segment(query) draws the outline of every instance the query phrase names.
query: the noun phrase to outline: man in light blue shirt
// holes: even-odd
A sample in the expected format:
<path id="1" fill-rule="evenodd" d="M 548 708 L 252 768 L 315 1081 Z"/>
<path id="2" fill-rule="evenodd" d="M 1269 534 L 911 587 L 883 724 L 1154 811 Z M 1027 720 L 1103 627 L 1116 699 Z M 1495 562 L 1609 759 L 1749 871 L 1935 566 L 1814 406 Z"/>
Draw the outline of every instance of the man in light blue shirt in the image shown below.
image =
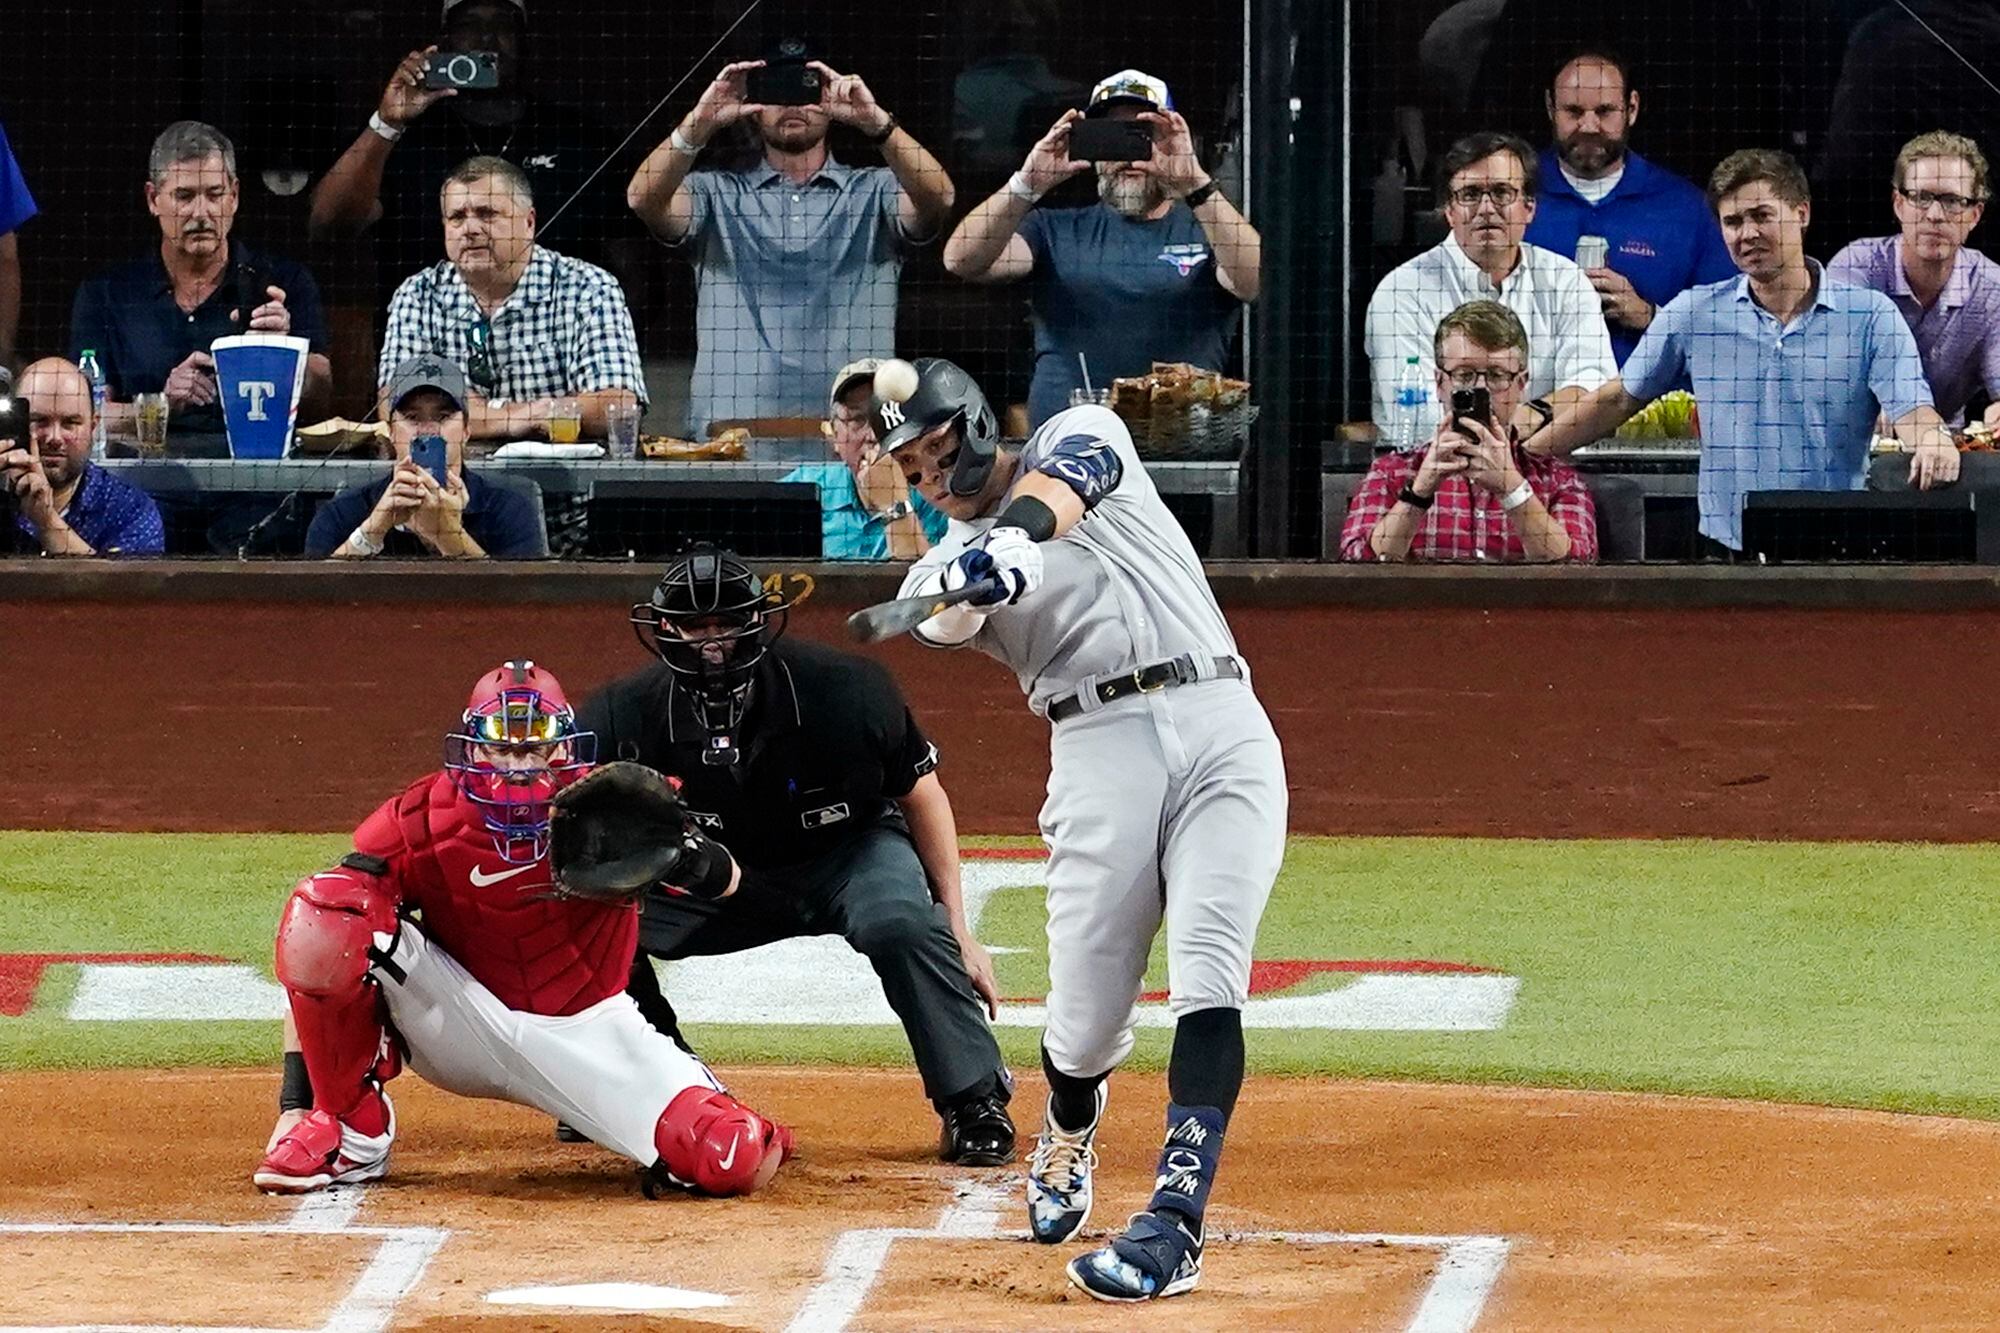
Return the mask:
<path id="1" fill-rule="evenodd" d="M 859 76 L 839 74 L 787 42 L 775 59 L 727 65 L 672 134 L 649 155 L 628 184 L 627 202 L 664 242 L 684 248 L 697 273 L 697 352 L 691 388 L 691 434 L 700 439 L 715 420 L 819 416 L 821 386 L 853 355 L 892 355 L 901 263 L 905 246 L 934 239 L 953 206 L 953 187 L 943 168 L 878 102 Z M 696 158 L 717 132 L 745 118 L 755 123 L 764 156 L 747 170 L 690 172 Z M 887 168 L 852 168 L 831 159 L 826 142 L 830 122 L 847 125 L 881 150 Z M 817 85 L 817 103 L 763 106 L 750 100 L 751 75 L 765 68 L 801 87 Z"/>
<path id="2" fill-rule="evenodd" d="M 822 559 L 855 561 L 916 560 L 944 534 L 949 520 L 911 490 L 898 464 L 878 449 L 869 416 L 874 373 L 883 362 L 878 358 L 865 358 L 843 367 L 833 381 L 825 430 L 836 458 L 802 464 L 781 479 L 785 482 L 811 482 L 818 487 L 822 508 Z"/>
<path id="3" fill-rule="evenodd" d="M 1879 414 L 1911 453 L 1910 482 L 1923 490 L 1948 485 L 1959 476 L 1959 456 L 1935 409 L 1915 342 L 1894 303 L 1880 293 L 1829 279 L 1802 251 L 1811 203 L 1804 173 L 1789 155 L 1771 150 L 1743 150 L 1725 159 L 1711 176 L 1708 190 L 1739 277 L 1693 288 L 1663 306 L 1617 378 L 1593 391 L 1529 442 L 1531 450 L 1561 454 L 1607 436 L 1685 373 L 1692 379 L 1702 427 L 1699 497 L 1701 534 L 1733 550 L 1741 550 L 1743 497 L 1758 490 L 1864 490 L 1872 428 Z"/>

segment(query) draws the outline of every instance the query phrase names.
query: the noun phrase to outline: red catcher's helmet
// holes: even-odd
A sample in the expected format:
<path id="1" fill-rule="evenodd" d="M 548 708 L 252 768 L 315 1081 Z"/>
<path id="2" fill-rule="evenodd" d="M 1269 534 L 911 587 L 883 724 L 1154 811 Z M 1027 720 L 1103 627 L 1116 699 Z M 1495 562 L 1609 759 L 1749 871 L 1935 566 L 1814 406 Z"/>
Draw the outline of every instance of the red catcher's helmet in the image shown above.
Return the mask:
<path id="1" fill-rule="evenodd" d="M 445 766 L 462 794 L 480 808 L 503 859 L 517 863 L 531 863 L 546 854 L 551 802 L 555 792 L 581 776 L 595 761 L 595 734 L 577 729 L 575 713 L 554 673 L 527 660 L 510 661 L 483 676 L 474 687 L 457 730 L 445 738 Z"/>

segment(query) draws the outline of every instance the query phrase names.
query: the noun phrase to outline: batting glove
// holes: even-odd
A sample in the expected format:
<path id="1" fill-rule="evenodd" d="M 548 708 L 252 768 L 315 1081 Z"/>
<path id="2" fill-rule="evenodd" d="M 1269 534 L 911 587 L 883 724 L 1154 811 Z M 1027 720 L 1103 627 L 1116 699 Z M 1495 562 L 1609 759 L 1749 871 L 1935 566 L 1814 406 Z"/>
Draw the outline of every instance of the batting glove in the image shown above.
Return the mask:
<path id="1" fill-rule="evenodd" d="M 960 555 L 947 570 L 946 587 L 952 589 L 991 579 L 995 585 L 989 593 L 973 599 L 970 605 L 987 609 L 1015 603 L 1040 587 L 1043 580 L 1043 556 L 1040 546 L 1021 529 L 1012 526 L 992 529 L 982 547 L 970 549 Z"/>

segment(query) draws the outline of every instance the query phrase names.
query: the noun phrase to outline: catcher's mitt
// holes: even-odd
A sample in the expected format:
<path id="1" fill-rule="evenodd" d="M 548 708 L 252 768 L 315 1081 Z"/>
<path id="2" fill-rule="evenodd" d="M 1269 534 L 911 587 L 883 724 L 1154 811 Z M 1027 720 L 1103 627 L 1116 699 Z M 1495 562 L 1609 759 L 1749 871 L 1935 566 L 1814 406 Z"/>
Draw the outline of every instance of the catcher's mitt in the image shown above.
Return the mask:
<path id="1" fill-rule="evenodd" d="M 559 888 L 568 895 L 613 901 L 636 898 L 653 886 L 672 879 L 690 850 L 687 818 L 674 786 L 661 773 L 640 764 L 620 761 L 602 765 L 553 796 L 550 835 L 550 866 Z"/>

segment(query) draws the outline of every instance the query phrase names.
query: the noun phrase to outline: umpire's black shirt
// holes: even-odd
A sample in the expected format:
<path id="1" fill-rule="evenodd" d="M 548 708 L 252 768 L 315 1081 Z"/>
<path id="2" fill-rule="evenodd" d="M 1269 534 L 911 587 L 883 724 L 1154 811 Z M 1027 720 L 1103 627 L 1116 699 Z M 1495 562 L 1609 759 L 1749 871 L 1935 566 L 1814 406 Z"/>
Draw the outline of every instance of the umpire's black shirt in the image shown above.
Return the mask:
<path id="1" fill-rule="evenodd" d="M 887 670 L 868 659 L 807 642 L 780 640 L 758 664 L 749 709 L 734 739 L 741 755 L 733 766 L 704 763 L 708 742 L 694 694 L 661 662 L 609 685 L 582 708 L 578 723 L 597 735 L 597 760 L 632 759 L 683 780 L 682 800 L 705 828 L 747 869 L 773 869 L 812 860 L 882 823 L 903 824 L 896 804 L 937 762 L 937 751 L 924 735 Z"/>

